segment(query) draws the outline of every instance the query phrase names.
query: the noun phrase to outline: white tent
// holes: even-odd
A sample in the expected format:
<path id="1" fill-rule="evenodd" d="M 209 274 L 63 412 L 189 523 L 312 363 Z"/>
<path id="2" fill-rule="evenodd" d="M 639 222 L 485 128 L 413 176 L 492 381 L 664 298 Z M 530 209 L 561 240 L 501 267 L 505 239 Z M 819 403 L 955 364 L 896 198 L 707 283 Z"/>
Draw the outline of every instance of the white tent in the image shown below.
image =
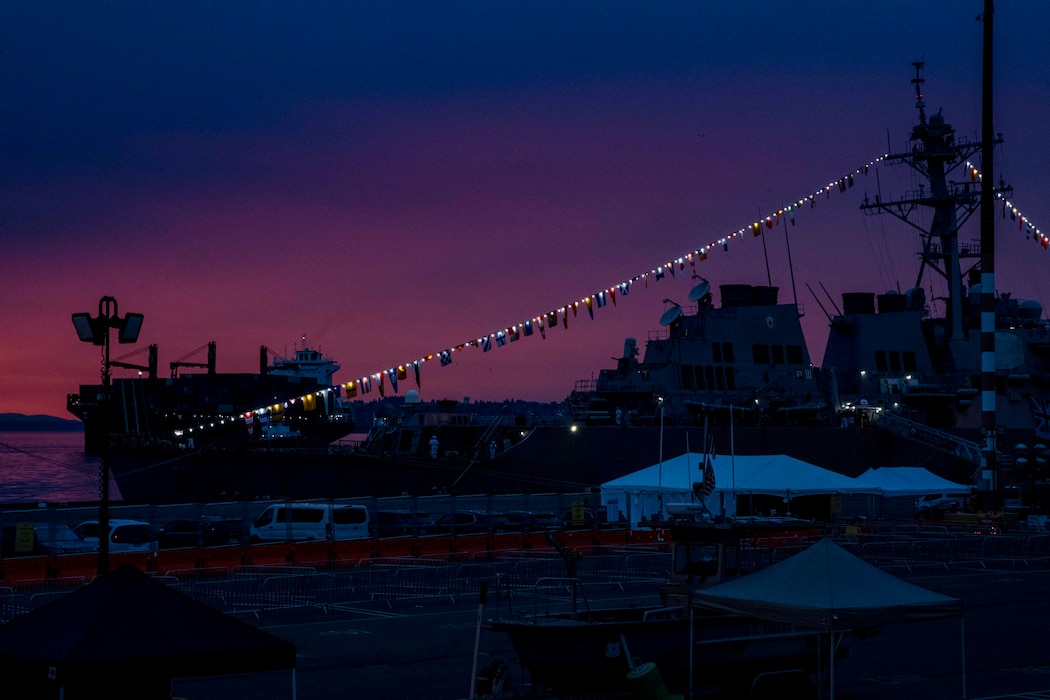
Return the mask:
<path id="1" fill-rule="evenodd" d="M 715 477 L 715 489 L 707 501 L 707 508 L 716 513 L 735 514 L 735 496 L 752 494 L 778 496 L 788 499 L 801 496 L 824 494 L 879 494 L 879 488 L 861 484 L 851 478 L 785 455 L 720 455 L 713 462 Z M 667 503 L 689 502 L 692 497 L 692 484 L 703 480 L 701 468 L 704 457 L 701 453 L 687 453 L 602 484 L 601 499 L 611 519 L 625 518 L 635 524 L 655 516 L 665 517 Z"/>
<path id="2" fill-rule="evenodd" d="M 969 494 L 970 490 L 968 486 L 956 483 L 940 477 L 920 467 L 885 467 L 870 469 L 856 478 L 858 482 L 880 488 L 884 497 L 877 502 L 877 517 L 889 519 L 910 519 L 915 517 L 917 505 L 916 499 L 923 496 L 940 494 L 963 497 Z"/>
<path id="3" fill-rule="evenodd" d="M 885 497 L 906 496 L 910 497 L 941 493 L 949 495 L 968 495 L 970 491 L 968 486 L 956 483 L 938 476 L 921 467 L 884 467 L 882 468 L 872 468 L 857 477 L 856 481 L 862 484 L 879 488 Z"/>

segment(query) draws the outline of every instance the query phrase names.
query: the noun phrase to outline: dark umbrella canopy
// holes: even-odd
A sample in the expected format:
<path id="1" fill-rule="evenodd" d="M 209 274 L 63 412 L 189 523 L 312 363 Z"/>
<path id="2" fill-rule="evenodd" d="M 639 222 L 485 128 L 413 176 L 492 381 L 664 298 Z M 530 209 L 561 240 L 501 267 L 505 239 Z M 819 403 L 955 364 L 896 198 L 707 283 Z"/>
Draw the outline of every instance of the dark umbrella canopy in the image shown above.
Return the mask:
<path id="1" fill-rule="evenodd" d="M 741 578 L 694 592 L 694 602 L 698 605 L 830 631 L 847 630 L 863 626 L 935 619 L 962 616 L 961 601 L 908 583 L 858 558 L 827 538 L 781 562 Z"/>
<path id="2" fill-rule="evenodd" d="M 0 667 L 8 679 L 19 678 L 34 683 L 44 679 L 59 686 L 83 684 L 102 678 L 108 679 L 107 686 L 122 679 L 162 679 L 295 669 L 295 645 L 226 615 L 160 583 L 128 564 L 76 592 L 0 626 Z"/>

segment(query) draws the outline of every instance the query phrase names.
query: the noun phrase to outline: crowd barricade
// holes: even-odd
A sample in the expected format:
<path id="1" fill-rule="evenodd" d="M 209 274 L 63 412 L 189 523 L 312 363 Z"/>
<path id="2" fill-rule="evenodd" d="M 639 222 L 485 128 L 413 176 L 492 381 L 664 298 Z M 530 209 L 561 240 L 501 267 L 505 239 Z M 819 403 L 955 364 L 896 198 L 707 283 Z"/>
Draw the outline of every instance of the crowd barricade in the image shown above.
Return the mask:
<path id="1" fill-rule="evenodd" d="M 231 613 L 247 611 L 257 613 L 252 607 L 252 596 L 258 581 L 256 576 L 235 575 L 224 578 L 207 579 L 194 582 L 191 586 L 189 593 L 193 598 L 216 609 L 226 613 Z"/>
<path id="2" fill-rule="evenodd" d="M 985 566 L 985 549 L 983 536 L 959 536 L 952 541 L 953 553 L 952 564 L 963 566 L 970 565 Z"/>
<path id="3" fill-rule="evenodd" d="M 509 592 L 509 582 L 513 573 L 514 560 L 509 559 L 499 559 L 492 561 L 479 561 L 456 564 L 450 583 L 450 590 L 455 594 L 464 595 L 479 594 L 483 582 L 488 582 L 494 593 L 499 593 L 505 590 Z"/>
<path id="4" fill-rule="evenodd" d="M 404 587 L 419 581 L 408 578 L 402 572 L 409 569 L 418 570 L 426 568 L 421 566 L 414 566 L 411 560 L 404 560 L 399 563 L 390 562 L 370 565 L 362 569 L 365 575 L 358 580 L 367 590 L 369 600 L 394 600 L 404 597 L 417 597 L 409 594 L 409 590 Z M 418 590 L 411 593 L 418 594 Z"/>
<path id="5" fill-rule="evenodd" d="M 984 543 L 984 549 L 983 560 L 986 564 L 991 562 L 1000 563 L 1005 563 L 1016 566 L 1018 563 L 1028 565 L 1028 556 L 1027 545 L 1030 538 L 1025 536 L 1003 535 L 991 535 L 983 537 Z"/>
<path id="6" fill-rule="evenodd" d="M 27 598 L 10 586 L 0 586 L 0 624 L 3 624 L 20 615 L 31 611 Z"/>
<path id="7" fill-rule="evenodd" d="M 866 541 L 861 545 L 860 556 L 866 561 L 880 568 L 891 570 L 895 568 L 905 568 L 910 571 L 913 563 L 911 545 L 910 541 L 902 539 L 892 539 L 885 541 Z"/>
<path id="8" fill-rule="evenodd" d="M 87 578 L 82 576 L 71 576 L 68 577 L 18 581 L 12 585 L 12 589 L 21 595 L 25 607 L 29 610 L 33 610 L 62 597 L 83 586 L 87 583 Z"/>
<path id="9" fill-rule="evenodd" d="M 326 594 L 329 605 L 334 606 L 343 603 L 350 603 L 360 601 L 369 600 L 371 595 L 369 584 L 371 572 L 362 569 L 352 568 L 344 568 L 342 569 L 332 569 L 326 572 L 327 579 L 326 584 Z"/>
<path id="10" fill-rule="evenodd" d="M 560 557 L 551 557 L 549 558 L 522 558 L 514 560 L 507 582 L 513 588 L 520 589 L 534 587 L 538 580 L 546 578 L 567 577 L 566 561 Z"/>
<path id="11" fill-rule="evenodd" d="M 398 591 L 397 598 L 419 598 L 448 597 L 454 601 L 455 597 L 451 587 L 454 572 L 459 565 L 445 565 L 441 566 L 406 566 L 397 570 L 396 580 Z"/>
<path id="12" fill-rule="evenodd" d="M 1028 540 L 1028 550 L 1029 558 L 1028 560 L 1030 564 L 1038 563 L 1043 564 L 1050 563 L 1050 535 L 1042 534 L 1030 536 Z"/>
<path id="13" fill-rule="evenodd" d="M 657 581 L 664 582 L 670 580 L 671 572 L 671 556 L 669 552 L 641 552 L 627 554 L 623 570 L 624 581 Z"/>
<path id="14" fill-rule="evenodd" d="M 182 569 L 166 569 L 160 571 L 161 575 L 182 580 L 212 580 L 227 577 L 232 574 L 233 569 L 225 567 L 193 567 Z"/>
<path id="15" fill-rule="evenodd" d="M 912 567 L 921 566 L 936 566 L 948 569 L 955 560 L 955 538 L 942 537 L 935 539 L 918 539 L 911 542 L 911 550 Z"/>
<path id="16" fill-rule="evenodd" d="M 739 561 L 738 568 L 745 571 L 756 571 L 760 569 L 765 568 L 782 559 L 782 557 L 778 557 L 776 551 L 766 546 L 753 546 L 751 547 L 741 546 L 738 552 Z"/>
<path id="17" fill-rule="evenodd" d="M 265 610 L 316 607 L 327 610 L 330 606 L 324 595 L 327 589 L 325 576 L 314 571 L 310 573 L 274 574 L 264 576 L 255 588 L 250 604 L 253 610 Z"/>
<path id="18" fill-rule="evenodd" d="M 221 611 L 258 613 L 270 609 L 308 606 L 326 610 L 335 605 L 418 598 L 475 596 L 486 582 L 493 594 L 530 597 L 541 589 L 564 599 L 564 581 L 569 579 L 592 585 L 669 580 L 671 567 L 668 542 L 658 537 L 642 544 L 625 531 L 583 530 L 559 533 L 557 549 L 544 533 L 447 537 L 437 536 L 332 542 L 286 543 L 194 549 L 162 550 L 155 555 L 122 553 L 111 564 L 111 568 L 130 560 L 165 583 Z M 939 526 L 881 524 L 864 532 L 838 536 L 841 545 L 882 569 L 971 566 L 1032 566 L 1050 563 L 1050 534 L 982 534 Z M 68 557 L 24 557 L 2 560 L 5 587 L 0 587 L 0 621 L 13 618 L 87 583 L 97 571 L 97 555 L 80 555 Z M 769 566 L 806 547 L 805 537 L 765 541 L 739 551 L 739 568 L 753 571 Z M 72 577 L 57 575 L 69 571 L 80 572 Z"/>

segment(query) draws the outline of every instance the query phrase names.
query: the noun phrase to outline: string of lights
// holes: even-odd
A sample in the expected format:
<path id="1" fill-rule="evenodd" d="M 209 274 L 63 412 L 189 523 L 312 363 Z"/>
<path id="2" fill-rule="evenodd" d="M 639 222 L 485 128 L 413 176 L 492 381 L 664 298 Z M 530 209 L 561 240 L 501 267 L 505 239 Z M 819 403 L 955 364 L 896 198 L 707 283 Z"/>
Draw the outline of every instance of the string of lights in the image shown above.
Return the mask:
<path id="1" fill-rule="evenodd" d="M 884 154 L 811 192 L 771 212 L 767 216 L 631 277 L 579 299 L 489 333 L 472 338 L 427 355 L 283 402 L 257 408 L 239 416 L 250 424 L 258 417 L 278 416 L 299 402 L 306 412 L 326 405 L 331 393 L 351 398 L 377 391 L 383 397 L 388 387 L 397 394 L 399 382 L 408 380 L 410 373 L 418 388 L 422 365 L 437 360 L 442 367 L 451 364 L 456 353 L 479 348 L 484 352 L 538 333 L 545 338 L 546 331 L 560 324 L 567 330 L 570 318 L 576 318 L 582 307 L 593 320 L 594 309 L 617 304 L 617 298 L 627 296 L 634 285 L 640 283 L 647 287 L 650 281 L 655 282 L 704 260 L 719 249 L 726 252 L 732 239 L 762 236 L 765 230 L 773 230 L 786 219 L 794 226 L 796 218 L 803 210 L 815 208 L 821 198 L 828 199 L 835 192 L 843 193 L 852 188 L 856 176 L 864 175 L 889 156 Z M 1015 204 L 999 194 L 998 198 L 1004 202 L 1004 215 L 1018 221 L 1019 229 L 1047 249 L 1050 240 Z M 225 424 L 237 417 L 229 416 L 198 424 L 198 430 Z M 981 176 L 976 166 L 967 161 L 972 180 L 979 181 Z"/>

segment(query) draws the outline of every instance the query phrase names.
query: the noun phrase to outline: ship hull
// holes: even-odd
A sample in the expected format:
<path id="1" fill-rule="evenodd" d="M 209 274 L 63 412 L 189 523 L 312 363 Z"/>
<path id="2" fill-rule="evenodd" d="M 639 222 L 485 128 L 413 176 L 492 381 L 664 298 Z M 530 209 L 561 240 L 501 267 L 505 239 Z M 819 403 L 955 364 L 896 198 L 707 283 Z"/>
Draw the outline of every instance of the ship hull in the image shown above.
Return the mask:
<path id="1" fill-rule="evenodd" d="M 147 448 L 123 451 L 112 458 L 112 470 L 123 500 L 138 502 L 209 502 L 235 499 L 388 496 L 446 493 L 542 493 L 598 490 L 603 483 L 692 450 L 696 453 L 704 442 L 704 429 L 684 426 L 648 427 L 581 426 L 574 430 L 563 424 L 515 428 L 516 443 L 509 437 L 500 438 L 494 458 L 485 453 L 475 461 L 458 450 L 442 451 L 438 458 L 430 458 L 425 445 L 413 454 L 373 453 L 337 445 L 314 449 L 280 448 L 184 450 Z M 970 481 L 974 468 L 969 462 L 874 428 L 720 427 L 709 428 L 718 460 L 731 459 L 731 454 L 785 454 L 849 476 L 857 476 L 872 467 L 918 465 L 961 484 Z"/>

